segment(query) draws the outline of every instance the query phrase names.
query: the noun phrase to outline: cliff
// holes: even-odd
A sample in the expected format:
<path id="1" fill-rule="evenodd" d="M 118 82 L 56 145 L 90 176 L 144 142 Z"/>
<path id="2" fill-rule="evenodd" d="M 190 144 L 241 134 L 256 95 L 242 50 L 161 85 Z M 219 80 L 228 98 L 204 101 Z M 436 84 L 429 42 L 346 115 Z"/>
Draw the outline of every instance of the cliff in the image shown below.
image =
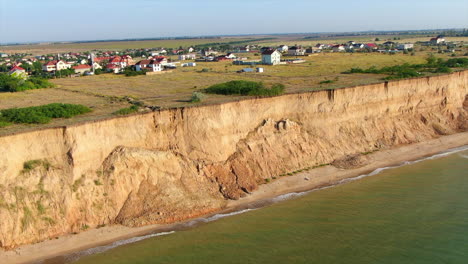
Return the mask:
<path id="1" fill-rule="evenodd" d="M 440 136 L 468 130 L 468 71 L 441 76 L 406 80 L 343 89 L 286 95 L 277 97 L 254 99 L 209 106 L 172 109 L 72 126 L 37 131 L 0 137 L 0 247 L 9 248 L 107 224 L 119 224 L 135 226 L 157 223 L 168 223 L 202 215 L 222 209 L 228 199 L 237 199 L 254 190 L 268 178 L 304 168 L 329 163 L 348 155 L 423 141 Z"/>

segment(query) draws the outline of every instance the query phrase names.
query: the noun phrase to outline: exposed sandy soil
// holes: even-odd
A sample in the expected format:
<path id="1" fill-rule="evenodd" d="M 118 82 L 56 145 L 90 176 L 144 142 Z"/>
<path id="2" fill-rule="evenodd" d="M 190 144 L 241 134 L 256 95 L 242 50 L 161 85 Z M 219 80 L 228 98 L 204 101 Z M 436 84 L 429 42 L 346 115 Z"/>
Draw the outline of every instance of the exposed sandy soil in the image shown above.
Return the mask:
<path id="1" fill-rule="evenodd" d="M 405 161 L 415 160 L 426 156 L 430 156 L 443 151 L 468 144 L 468 132 L 464 132 L 409 145 L 400 146 L 366 155 L 369 163 L 361 167 L 352 169 L 341 169 L 331 166 L 325 166 L 275 180 L 268 184 L 261 185 L 258 190 L 238 200 L 228 202 L 227 209 L 222 212 L 241 209 L 283 194 L 308 190 L 335 184 L 346 178 L 350 178 L 365 174 L 379 168 L 400 164 Z M 109 244 L 115 241 L 150 233 L 170 230 L 179 224 L 172 224 L 168 225 L 153 225 L 136 228 L 132 228 L 116 225 L 87 231 L 74 235 L 67 235 L 32 245 L 22 246 L 11 251 L 0 250 L 0 258 L 3 263 L 25 263 L 48 259 L 89 248 Z"/>

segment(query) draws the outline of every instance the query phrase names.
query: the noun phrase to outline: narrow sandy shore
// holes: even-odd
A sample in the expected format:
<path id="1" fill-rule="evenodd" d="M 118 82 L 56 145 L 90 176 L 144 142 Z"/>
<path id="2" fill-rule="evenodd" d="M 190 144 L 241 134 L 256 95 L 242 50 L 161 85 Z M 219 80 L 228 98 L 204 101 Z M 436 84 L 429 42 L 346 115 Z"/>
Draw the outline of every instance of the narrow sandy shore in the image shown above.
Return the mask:
<path id="1" fill-rule="evenodd" d="M 410 145 L 401 146 L 386 150 L 382 150 L 368 155 L 371 163 L 356 169 L 339 169 L 332 166 L 327 166 L 296 174 L 292 176 L 282 177 L 267 184 L 261 185 L 257 191 L 237 201 L 229 201 L 227 208 L 223 212 L 240 208 L 284 194 L 309 190 L 319 187 L 334 184 L 344 179 L 358 176 L 371 172 L 376 169 L 390 166 L 432 155 L 457 147 L 468 145 L 468 132 L 464 132 Z M 132 228 L 121 226 L 111 226 L 87 231 L 74 235 L 68 235 L 36 244 L 23 246 L 11 251 L 0 250 L 0 263 L 29 263 L 71 253 L 98 246 L 109 244 L 115 241 L 143 235 L 159 231 L 166 231 L 175 228 L 177 224 L 171 225 L 154 225 L 137 228 Z"/>

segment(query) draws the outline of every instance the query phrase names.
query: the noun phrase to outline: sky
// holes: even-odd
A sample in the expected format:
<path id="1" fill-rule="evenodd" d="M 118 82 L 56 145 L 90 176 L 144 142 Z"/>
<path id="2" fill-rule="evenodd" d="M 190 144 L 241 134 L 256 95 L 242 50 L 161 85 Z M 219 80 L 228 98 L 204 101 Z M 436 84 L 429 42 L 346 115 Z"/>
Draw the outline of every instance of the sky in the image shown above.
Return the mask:
<path id="1" fill-rule="evenodd" d="M 302 0 L 289 1 L 283 0 L 239 0 L 235 1 L 207 0 L 89 0 L 0 0 L 0 43 L 11 43 L 90 40 L 167 37 L 280 33 L 341 32 L 377 30 L 402 30 L 456 28 L 468 28 L 468 0 L 396 0 L 386 1 L 364 0 L 336 0 L 332 1 Z"/>

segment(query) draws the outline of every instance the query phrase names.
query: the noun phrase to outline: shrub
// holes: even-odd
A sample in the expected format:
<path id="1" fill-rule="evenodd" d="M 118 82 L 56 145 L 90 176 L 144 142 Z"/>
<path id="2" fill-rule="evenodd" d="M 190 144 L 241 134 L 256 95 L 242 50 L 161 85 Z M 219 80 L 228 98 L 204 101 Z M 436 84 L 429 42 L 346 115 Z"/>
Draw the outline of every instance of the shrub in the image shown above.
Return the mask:
<path id="1" fill-rule="evenodd" d="M 51 119 L 56 118 L 69 118 L 78 115 L 86 113 L 92 111 L 88 107 L 81 105 L 67 104 L 55 103 L 51 104 L 33 107 L 21 108 L 5 109 L 0 111 L 0 121 L 5 122 L 19 123 L 34 124 L 34 123 L 39 124 L 48 123 Z"/>
<path id="2" fill-rule="evenodd" d="M 139 109 L 140 108 L 136 105 L 133 105 L 127 108 L 124 108 L 120 109 L 113 113 L 115 115 L 126 115 L 137 112 Z"/>
<path id="3" fill-rule="evenodd" d="M 319 84 L 329 84 L 334 82 L 334 80 L 326 80 L 319 82 Z"/>
<path id="4" fill-rule="evenodd" d="M 196 103 L 201 102 L 204 98 L 205 95 L 202 93 L 198 92 L 194 92 L 192 95 L 192 96 L 190 100 L 191 103 Z"/>
<path id="5" fill-rule="evenodd" d="M 284 93 L 284 85 L 280 84 L 275 84 L 270 87 L 272 88 L 266 88 L 262 82 L 245 81 L 241 80 L 233 81 L 218 84 L 208 87 L 205 91 L 208 93 L 227 95 L 260 96 L 271 96 L 280 95 Z"/>

